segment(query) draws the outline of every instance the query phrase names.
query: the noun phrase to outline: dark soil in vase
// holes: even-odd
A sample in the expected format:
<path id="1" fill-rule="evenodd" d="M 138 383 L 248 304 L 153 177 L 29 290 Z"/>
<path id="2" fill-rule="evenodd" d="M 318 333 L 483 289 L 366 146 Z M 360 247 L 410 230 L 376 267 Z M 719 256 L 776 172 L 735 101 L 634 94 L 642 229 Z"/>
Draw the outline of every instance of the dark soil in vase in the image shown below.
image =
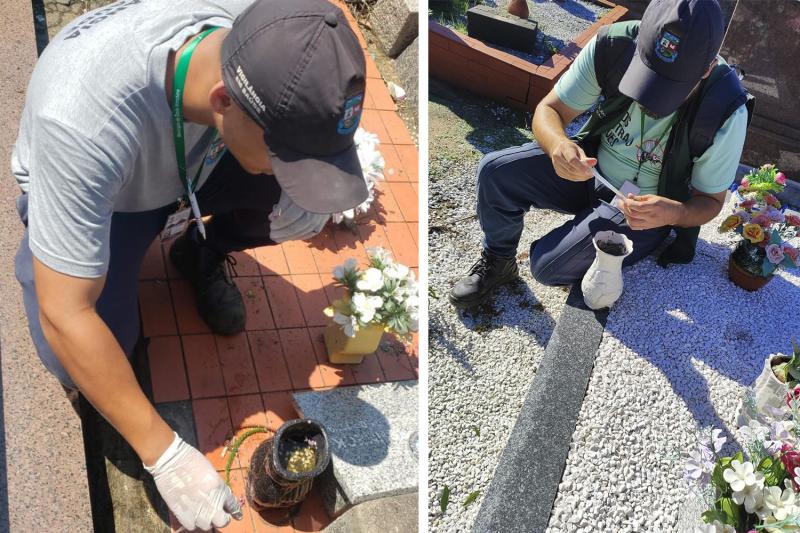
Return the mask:
<path id="1" fill-rule="evenodd" d="M 597 245 L 599 249 L 606 253 L 610 255 L 617 256 L 621 256 L 625 255 L 626 251 L 626 247 L 624 243 L 618 243 L 607 241 L 598 241 Z"/>

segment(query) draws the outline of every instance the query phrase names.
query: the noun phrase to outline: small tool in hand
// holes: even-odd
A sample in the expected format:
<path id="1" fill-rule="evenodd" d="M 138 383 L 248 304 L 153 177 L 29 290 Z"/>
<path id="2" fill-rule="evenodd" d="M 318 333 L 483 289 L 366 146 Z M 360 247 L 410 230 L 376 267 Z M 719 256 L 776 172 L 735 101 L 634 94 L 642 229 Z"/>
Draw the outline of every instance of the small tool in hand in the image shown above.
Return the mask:
<path id="1" fill-rule="evenodd" d="M 621 191 L 615 187 L 607 180 L 594 168 L 591 169 L 596 180 L 597 180 L 606 187 L 612 191 L 618 196 L 623 199 L 627 199 L 625 195 Z"/>

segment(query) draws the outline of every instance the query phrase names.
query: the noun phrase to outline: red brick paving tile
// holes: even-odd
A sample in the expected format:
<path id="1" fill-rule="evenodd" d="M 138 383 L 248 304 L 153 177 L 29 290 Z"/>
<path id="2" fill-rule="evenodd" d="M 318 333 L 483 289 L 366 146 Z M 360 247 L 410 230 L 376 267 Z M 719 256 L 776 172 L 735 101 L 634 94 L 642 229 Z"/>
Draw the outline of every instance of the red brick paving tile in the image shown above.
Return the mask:
<path id="1" fill-rule="evenodd" d="M 377 108 L 376 104 L 375 104 L 374 100 L 369 92 L 365 92 L 364 95 L 364 100 L 363 109 L 368 110 L 376 110 Z"/>
<path id="2" fill-rule="evenodd" d="M 367 78 L 382 79 L 381 75 L 374 60 L 367 54 L 366 61 L 366 68 Z"/>
<path id="3" fill-rule="evenodd" d="M 325 292 L 329 301 L 332 303 L 346 296 L 346 289 L 334 278 L 332 274 L 323 274 L 321 277 Z"/>
<path id="4" fill-rule="evenodd" d="M 218 528 L 214 530 L 224 533 L 255 533 L 255 527 L 253 521 L 253 513 L 252 509 L 249 505 L 245 504 L 242 509 L 243 513 L 243 518 L 241 521 L 233 519 L 225 528 Z M 236 498 L 241 501 L 245 498 L 245 486 L 244 471 L 240 470 L 232 470 L 230 474 L 230 485 L 233 493 Z"/>
<path id="5" fill-rule="evenodd" d="M 418 177 L 419 155 L 417 147 L 413 145 L 395 145 L 395 149 L 406 173 L 411 181 L 418 181 Z"/>
<path id="6" fill-rule="evenodd" d="M 406 347 L 392 335 L 384 334 L 376 354 L 378 360 L 385 376 L 388 381 L 398 381 L 415 379 L 416 375 L 407 354 Z"/>
<path id="7" fill-rule="evenodd" d="M 410 267 L 418 267 L 418 249 L 407 224 L 403 223 L 390 223 L 386 225 L 386 233 L 392 245 L 394 256 L 397 261 Z"/>
<path id="8" fill-rule="evenodd" d="M 303 241 L 289 241 L 281 245 L 287 260 L 289 271 L 292 274 L 302 274 L 317 273 L 317 268 L 311 248 L 310 243 Z"/>
<path id="9" fill-rule="evenodd" d="M 190 335 L 182 337 L 187 371 L 192 398 L 199 398 L 225 395 L 225 389 L 221 367 L 218 359 L 216 346 L 213 335 Z"/>
<path id="10" fill-rule="evenodd" d="M 406 182 L 410 180 L 409 174 L 406 171 L 394 145 L 385 144 L 378 147 L 384 159 L 384 164 L 383 175 L 385 180 L 391 182 L 395 181 Z"/>
<path id="11" fill-rule="evenodd" d="M 418 196 L 412 187 L 410 183 L 405 183 L 389 182 L 387 184 L 393 195 L 406 222 L 418 222 L 418 209 L 419 200 Z"/>
<path id="12" fill-rule="evenodd" d="M 386 85 L 382 79 L 376 79 L 372 78 L 367 80 L 367 91 L 371 96 L 377 109 L 392 112 L 396 112 L 397 108 L 390 94 Z"/>
<path id="13" fill-rule="evenodd" d="M 382 222 L 400 222 L 404 221 L 403 215 L 391 189 L 387 182 L 378 182 L 375 186 L 375 201 L 370 208 L 375 214 L 377 221 Z"/>
<path id="14" fill-rule="evenodd" d="M 294 390 L 324 388 L 325 384 L 311 342 L 308 332 L 304 327 L 296 329 L 283 329 L 279 331 L 284 354 L 288 367 Z"/>
<path id="15" fill-rule="evenodd" d="M 170 287 L 175 305 L 175 313 L 177 317 L 178 327 L 181 334 L 187 334 L 208 333 L 211 331 L 198 313 L 193 289 L 187 280 L 175 280 L 170 282 Z"/>
<path id="16" fill-rule="evenodd" d="M 249 332 L 248 335 L 261 392 L 291 390 L 291 381 L 283 354 L 279 334 L 275 331 L 266 331 L 262 332 Z"/>
<path id="17" fill-rule="evenodd" d="M 157 337 L 150 340 L 147 349 L 153 392 L 153 399 L 155 403 L 185 400 L 190 398 L 180 341 L 176 335 L 167 337 Z"/>
<path id="18" fill-rule="evenodd" d="M 236 436 L 240 436 L 251 426 L 267 426 L 267 420 L 260 393 L 252 395 L 236 396 L 227 398 L 230 411 L 232 426 Z M 238 450 L 237 457 L 239 464 L 245 469 L 249 464 L 253 453 L 260 443 L 272 434 L 258 433 L 248 437 L 241 445 Z"/>
<path id="19" fill-rule="evenodd" d="M 361 125 L 365 130 L 378 136 L 379 140 L 381 144 L 392 144 L 392 139 L 389 134 L 384 125 L 378 110 L 367 110 L 362 111 Z"/>
<path id="20" fill-rule="evenodd" d="M 260 277 L 241 277 L 234 279 L 242 295 L 245 305 L 247 314 L 246 321 L 246 331 L 254 330 L 275 329 L 275 326 L 269 302 Z"/>
<path id="21" fill-rule="evenodd" d="M 160 239 L 157 238 L 149 247 L 143 259 L 139 274 L 139 280 L 154 279 L 163 280 L 167 278 L 164 262 L 162 255 Z"/>
<path id="22" fill-rule="evenodd" d="M 343 259 L 337 255 L 338 248 L 334 236 L 333 231 L 331 227 L 326 227 L 325 229 L 309 241 L 312 246 L 312 250 L 319 273 L 323 275 L 332 272 L 335 267 L 343 262 Z"/>
<path id="23" fill-rule="evenodd" d="M 275 323 L 278 328 L 301 327 L 305 325 L 305 323 L 292 281 L 288 276 L 268 276 L 263 278 L 268 297 L 270 301 Z"/>
<path id="24" fill-rule="evenodd" d="M 150 337 L 164 335 L 175 335 L 177 331 L 171 303 L 168 283 L 160 281 L 144 281 L 139 283 L 138 294 L 144 337 Z"/>
<path id="25" fill-rule="evenodd" d="M 259 393 L 259 387 L 252 360 L 246 334 L 240 333 L 232 336 L 215 336 L 218 354 L 221 365 L 227 395 L 251 393 Z"/>
<path id="26" fill-rule="evenodd" d="M 258 262 L 255 257 L 255 252 L 251 250 L 235 252 L 230 253 L 236 262 L 236 264 L 232 267 L 236 276 L 258 276 L 261 274 Z"/>
<path id="27" fill-rule="evenodd" d="M 365 355 L 363 362 L 357 365 L 351 365 L 351 369 L 356 383 L 361 384 L 382 382 L 386 381 L 385 375 L 384 375 L 377 358 L 374 354 Z"/>
<path id="28" fill-rule="evenodd" d="M 291 524 L 284 524 L 288 512 L 284 509 L 275 509 L 261 512 L 262 513 L 254 513 L 254 522 L 256 529 L 256 533 L 296 533 Z"/>
<path id="29" fill-rule="evenodd" d="M 413 140 L 408 131 L 405 124 L 396 112 L 390 111 L 385 111 L 381 110 L 379 113 L 385 127 L 393 144 L 398 145 L 413 145 Z"/>
<path id="30" fill-rule="evenodd" d="M 411 233 L 412 237 L 417 245 L 418 245 L 420 239 L 419 236 L 419 224 L 417 223 L 409 223 L 408 226 Z"/>
<path id="31" fill-rule="evenodd" d="M 232 429 L 226 398 L 211 398 L 207 399 L 192 400 L 193 409 L 198 440 L 198 448 L 218 471 L 225 469 L 226 458 L 221 453 L 225 442 L 231 437 Z"/>
<path id="32" fill-rule="evenodd" d="M 293 520 L 294 529 L 298 532 L 316 532 L 323 531 L 332 521 L 325 510 L 322 499 L 317 488 L 312 488 L 301 509 L 301 513 Z"/>
<path id="33" fill-rule="evenodd" d="M 417 193 L 419 196 L 419 187 L 418 183 L 414 182 L 412 182 L 411 185 L 415 193 Z"/>
<path id="34" fill-rule="evenodd" d="M 338 224 L 333 230 L 333 235 L 337 248 L 338 260 L 337 264 L 343 263 L 345 259 L 351 257 L 356 259 L 361 263 L 367 264 L 368 256 L 362 244 L 357 230 L 352 230 Z"/>
<path id="35" fill-rule="evenodd" d="M 351 368 L 347 365 L 339 365 L 333 364 L 328 361 L 327 351 L 324 343 L 323 334 L 325 327 L 311 327 L 309 331 L 316 357 L 319 362 L 319 368 L 324 380 L 325 384 L 329 387 L 352 385 L 356 383 Z"/>
<path id="36" fill-rule="evenodd" d="M 319 274 L 314 274 L 294 275 L 290 277 L 296 288 L 297 295 L 299 299 L 302 312 L 305 318 L 306 325 L 311 326 L 319 326 L 327 324 L 330 319 L 323 314 L 323 309 L 330 304 L 326 295 L 322 281 Z"/>
<path id="37" fill-rule="evenodd" d="M 274 392 L 272 393 L 266 393 L 262 395 L 263 402 L 265 406 L 269 429 L 276 431 L 285 421 L 297 418 L 299 416 L 294 406 L 291 393 L 287 392 Z"/>
<path id="38" fill-rule="evenodd" d="M 261 247 L 254 250 L 255 256 L 260 265 L 261 275 L 283 275 L 289 273 L 288 266 L 281 246 L 274 245 Z"/>
<path id="39" fill-rule="evenodd" d="M 385 227 L 377 224 L 371 224 L 367 225 L 359 225 L 358 228 L 362 243 L 366 249 L 380 247 L 390 251 L 392 251 L 391 245 L 385 231 Z"/>

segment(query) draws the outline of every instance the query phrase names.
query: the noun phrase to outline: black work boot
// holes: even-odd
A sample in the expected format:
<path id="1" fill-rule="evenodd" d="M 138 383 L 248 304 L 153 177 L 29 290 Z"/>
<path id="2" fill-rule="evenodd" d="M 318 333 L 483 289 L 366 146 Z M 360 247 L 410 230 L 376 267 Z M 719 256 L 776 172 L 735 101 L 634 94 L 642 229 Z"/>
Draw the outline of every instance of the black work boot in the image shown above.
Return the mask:
<path id="1" fill-rule="evenodd" d="M 170 248 L 169 256 L 173 264 L 192 285 L 194 289 L 199 314 L 214 333 L 222 335 L 232 335 L 245 330 L 246 312 L 242 296 L 226 269 L 226 262 L 233 259 L 203 244 L 198 236 L 196 227 L 192 227 L 177 239 Z"/>
<path id="2" fill-rule="evenodd" d="M 512 281 L 518 278 L 518 269 L 515 257 L 503 258 L 484 251 L 479 259 L 471 268 L 467 276 L 461 279 L 452 289 L 449 295 L 449 301 L 457 308 L 469 308 L 483 303 L 491 294 L 495 288 Z"/>

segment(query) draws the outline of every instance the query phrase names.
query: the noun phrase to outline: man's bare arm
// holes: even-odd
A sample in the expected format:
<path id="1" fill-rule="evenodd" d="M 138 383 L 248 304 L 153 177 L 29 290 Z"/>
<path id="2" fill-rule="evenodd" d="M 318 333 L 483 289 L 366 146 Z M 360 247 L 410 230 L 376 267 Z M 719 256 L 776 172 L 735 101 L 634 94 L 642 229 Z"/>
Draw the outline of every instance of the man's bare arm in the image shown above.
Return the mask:
<path id="1" fill-rule="evenodd" d="M 558 98 L 554 88 L 540 101 L 535 110 L 532 124 L 534 136 L 540 146 L 551 158 L 556 172 L 560 177 L 573 181 L 586 181 L 592 178 L 591 166 L 596 165 L 596 159 L 587 157 L 583 150 L 575 143 L 568 138 L 565 132 L 565 126 L 582 112 L 571 108 Z"/>
<path id="2" fill-rule="evenodd" d="M 76 278 L 56 272 L 34 258 L 33 263 L 34 277 L 40 308 L 40 320 L 45 337 L 59 360 L 81 392 L 92 404 L 120 433 L 134 449 L 144 463 L 151 466 L 174 440 L 173 432 L 163 420 L 143 393 L 135 378 L 133 371 L 122 349 L 110 330 L 96 312 L 95 305 L 105 283 L 105 278 L 93 279 Z"/>

